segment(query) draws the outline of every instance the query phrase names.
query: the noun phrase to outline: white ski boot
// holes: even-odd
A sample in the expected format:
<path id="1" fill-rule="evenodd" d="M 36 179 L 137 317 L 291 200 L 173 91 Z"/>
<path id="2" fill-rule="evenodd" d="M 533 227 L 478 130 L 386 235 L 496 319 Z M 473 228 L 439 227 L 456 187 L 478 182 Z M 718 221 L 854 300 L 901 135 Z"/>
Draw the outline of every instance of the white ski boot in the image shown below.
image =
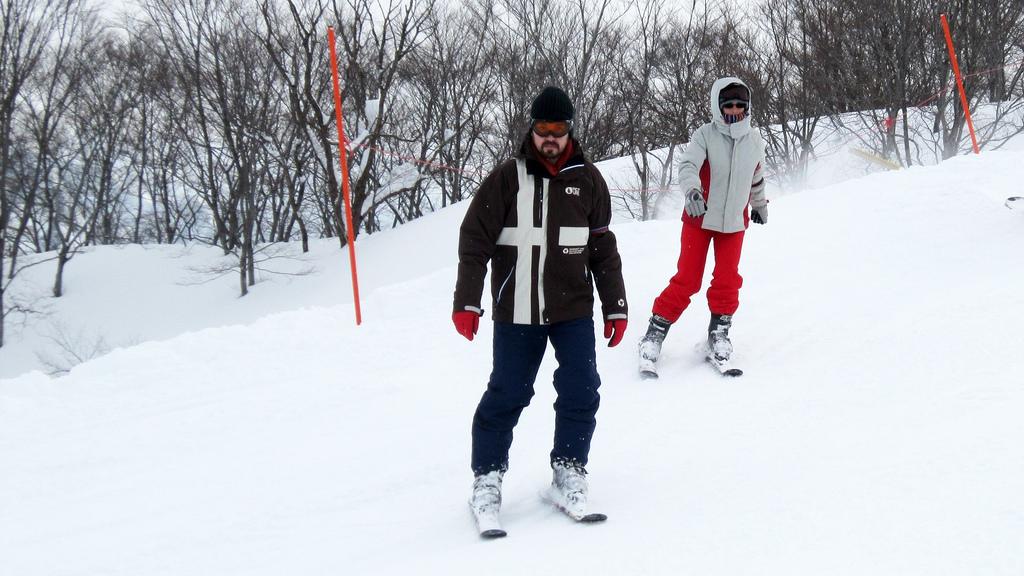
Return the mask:
<path id="1" fill-rule="evenodd" d="M 648 329 L 644 337 L 639 342 L 639 368 L 641 377 L 645 379 L 658 377 L 656 364 L 659 358 L 663 342 L 671 325 L 667 320 L 657 315 L 652 315 Z"/>
<path id="2" fill-rule="evenodd" d="M 472 494 L 469 503 L 481 537 L 486 538 L 498 538 L 506 536 L 506 532 L 502 529 L 499 518 L 503 471 L 493 471 L 487 474 L 475 476 Z"/>
<path id="3" fill-rule="evenodd" d="M 588 486 L 585 469 L 580 465 L 570 462 L 556 462 L 552 464 L 553 472 L 552 484 L 548 491 L 547 499 L 558 508 L 573 519 L 579 522 L 601 522 L 608 518 L 603 514 L 587 514 Z"/>

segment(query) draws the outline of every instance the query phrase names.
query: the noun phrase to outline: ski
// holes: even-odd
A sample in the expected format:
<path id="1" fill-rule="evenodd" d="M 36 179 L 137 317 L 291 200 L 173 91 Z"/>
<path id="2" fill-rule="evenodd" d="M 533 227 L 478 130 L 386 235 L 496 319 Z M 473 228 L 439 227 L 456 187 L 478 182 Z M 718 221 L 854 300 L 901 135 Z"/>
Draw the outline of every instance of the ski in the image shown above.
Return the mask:
<path id="1" fill-rule="evenodd" d="M 491 539 L 502 538 L 508 535 L 502 527 L 499 520 L 497 511 L 480 510 L 470 505 L 471 512 L 472 512 L 477 526 L 479 535 L 483 539 Z"/>
<path id="2" fill-rule="evenodd" d="M 1019 196 L 1008 197 L 1005 203 L 1006 207 L 1012 210 L 1024 209 L 1024 197 Z"/>
<path id="3" fill-rule="evenodd" d="M 570 510 L 553 495 L 551 489 L 540 492 L 542 500 L 553 506 L 556 509 L 578 523 L 599 523 L 607 520 L 607 515 L 600 513 L 577 513 Z"/>
<path id="4" fill-rule="evenodd" d="M 731 366 L 731 364 L 728 359 L 721 359 L 713 354 L 707 354 L 705 358 L 707 362 L 713 366 L 722 376 L 738 377 L 743 375 L 743 370 Z"/>
<path id="5" fill-rule="evenodd" d="M 603 522 L 607 520 L 607 515 L 600 513 L 591 513 L 578 517 L 573 516 L 567 513 L 573 519 L 580 523 L 598 523 Z"/>

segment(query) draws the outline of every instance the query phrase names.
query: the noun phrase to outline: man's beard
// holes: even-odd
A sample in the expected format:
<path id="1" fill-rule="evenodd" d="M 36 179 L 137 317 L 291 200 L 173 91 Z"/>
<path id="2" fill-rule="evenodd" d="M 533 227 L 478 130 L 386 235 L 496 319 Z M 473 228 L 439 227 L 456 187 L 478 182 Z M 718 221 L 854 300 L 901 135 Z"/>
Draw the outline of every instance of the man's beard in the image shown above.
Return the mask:
<path id="1" fill-rule="evenodd" d="M 554 142 L 544 142 L 540 149 L 541 154 L 545 157 L 551 160 L 557 159 L 561 154 L 558 144 Z"/>

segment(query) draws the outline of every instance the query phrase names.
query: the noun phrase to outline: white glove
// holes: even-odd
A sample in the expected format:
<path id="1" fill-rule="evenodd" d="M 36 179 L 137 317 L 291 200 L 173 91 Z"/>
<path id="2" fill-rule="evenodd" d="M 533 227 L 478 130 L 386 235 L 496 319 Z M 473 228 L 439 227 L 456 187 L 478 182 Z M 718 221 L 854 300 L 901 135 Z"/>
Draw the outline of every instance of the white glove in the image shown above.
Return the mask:
<path id="1" fill-rule="evenodd" d="M 684 211 L 685 209 L 686 214 L 692 217 L 699 217 L 706 213 L 706 204 L 701 190 L 697 188 L 692 188 L 686 193 Z"/>

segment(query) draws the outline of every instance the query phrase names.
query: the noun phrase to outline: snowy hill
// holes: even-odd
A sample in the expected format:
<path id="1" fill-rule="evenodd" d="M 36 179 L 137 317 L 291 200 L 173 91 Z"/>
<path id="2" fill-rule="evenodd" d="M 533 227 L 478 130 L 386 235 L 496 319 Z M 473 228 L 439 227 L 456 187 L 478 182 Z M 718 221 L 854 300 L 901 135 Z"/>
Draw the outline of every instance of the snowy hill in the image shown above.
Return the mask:
<path id="1" fill-rule="evenodd" d="M 1007 151 L 954 159 L 938 166 L 875 175 L 816 190 L 775 197 L 768 225 L 750 230 L 742 264 L 745 283 L 733 333 L 744 378 L 724 381 L 692 351 L 707 323 L 706 303 L 699 297 L 668 338 L 659 381 L 640 381 L 635 374 L 635 347 L 655 296 L 671 274 L 678 251 L 678 220 L 616 224 L 633 313 L 624 345 L 598 349 L 603 398 L 590 468 L 593 507 L 609 514 L 606 525 L 576 526 L 541 503 L 536 493 L 551 480 L 547 460 L 552 429 L 551 353 L 541 370 L 536 397 L 517 428 L 503 506 L 508 539 L 479 542 L 469 514 L 469 422 L 490 370 L 490 322 L 472 344 L 456 334 L 449 321 L 461 205 L 359 242 L 364 325 L 354 327 L 345 256 L 329 242 L 319 243 L 307 263 L 282 263 L 282 269 L 318 268 L 313 275 L 279 278 L 239 300 L 229 279 L 188 287 L 179 283 L 219 257 L 214 252 L 132 248 L 81 255 L 70 267 L 62 314 L 87 314 L 109 334 L 135 335 L 139 342 L 77 366 L 67 376 L 52 380 L 37 372 L 0 381 L 0 575 L 313 574 L 959 574 L 1020 575 L 1024 570 L 1024 463 L 1019 444 L 1024 435 L 1024 360 L 1019 349 L 1024 317 L 1024 216 L 1003 207 L 1005 197 L 1019 194 L 1024 151 Z M 116 268 L 113 285 L 92 286 Z"/>

